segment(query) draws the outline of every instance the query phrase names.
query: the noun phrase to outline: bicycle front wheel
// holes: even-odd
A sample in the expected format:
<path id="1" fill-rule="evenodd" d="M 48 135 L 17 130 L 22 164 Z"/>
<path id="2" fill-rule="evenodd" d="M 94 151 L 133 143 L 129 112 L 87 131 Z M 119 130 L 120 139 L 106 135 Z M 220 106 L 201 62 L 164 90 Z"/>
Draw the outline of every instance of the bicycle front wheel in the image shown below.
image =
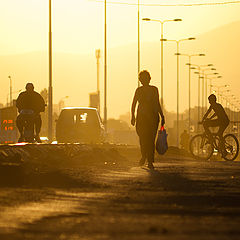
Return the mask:
<path id="1" fill-rule="evenodd" d="M 236 159 L 238 155 L 239 151 L 239 144 L 238 140 L 235 135 L 231 134 L 228 134 L 223 137 L 224 142 L 224 147 L 226 152 L 223 156 L 224 159 L 228 161 L 232 161 Z"/>
<path id="2" fill-rule="evenodd" d="M 209 143 L 207 137 L 203 134 L 198 134 L 191 139 L 189 149 L 190 147 L 190 151 L 194 158 L 200 160 L 205 160 L 210 159 L 210 158 L 212 155 L 214 150 L 213 145 Z"/>

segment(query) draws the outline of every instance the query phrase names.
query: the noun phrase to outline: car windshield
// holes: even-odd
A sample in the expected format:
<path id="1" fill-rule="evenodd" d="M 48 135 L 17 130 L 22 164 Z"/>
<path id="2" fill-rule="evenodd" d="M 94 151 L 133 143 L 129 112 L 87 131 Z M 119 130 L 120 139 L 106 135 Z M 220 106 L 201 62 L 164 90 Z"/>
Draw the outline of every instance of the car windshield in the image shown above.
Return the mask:
<path id="1" fill-rule="evenodd" d="M 99 121 L 98 118 L 97 113 L 95 110 L 85 109 L 64 109 L 61 113 L 59 119 L 59 120 L 64 122 L 64 124 L 71 125 L 80 125 L 84 126 L 95 127 L 99 125 Z"/>

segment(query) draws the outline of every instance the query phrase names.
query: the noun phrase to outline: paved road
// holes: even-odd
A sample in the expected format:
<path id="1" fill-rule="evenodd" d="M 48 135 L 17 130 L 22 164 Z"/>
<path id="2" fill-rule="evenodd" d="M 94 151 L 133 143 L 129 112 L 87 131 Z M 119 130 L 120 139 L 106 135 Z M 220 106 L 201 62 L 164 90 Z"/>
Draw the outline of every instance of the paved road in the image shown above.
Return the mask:
<path id="1" fill-rule="evenodd" d="M 236 161 L 231 163 L 218 160 L 213 160 L 205 162 L 196 161 L 190 158 L 170 153 L 163 157 L 156 159 L 154 171 L 138 167 L 139 151 L 133 148 L 122 147 L 117 149 L 88 149 L 71 157 L 52 156 L 43 158 L 29 157 L 19 166 L 0 166 L 0 240 L 25 239 L 48 240 L 63 239 L 71 240 L 80 239 L 134 239 L 139 240 L 154 239 L 240 239 L 240 162 Z"/>

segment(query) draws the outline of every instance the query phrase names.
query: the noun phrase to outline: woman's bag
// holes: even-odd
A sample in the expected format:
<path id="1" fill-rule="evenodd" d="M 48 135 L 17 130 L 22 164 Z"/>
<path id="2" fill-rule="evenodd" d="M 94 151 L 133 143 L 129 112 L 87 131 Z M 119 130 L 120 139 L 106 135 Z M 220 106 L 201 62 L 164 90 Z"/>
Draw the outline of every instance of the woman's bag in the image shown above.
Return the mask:
<path id="1" fill-rule="evenodd" d="M 158 131 L 158 135 L 156 143 L 156 151 L 161 155 L 162 155 L 167 151 L 168 147 L 167 139 L 167 135 L 166 131 L 163 126 L 162 126 L 160 130 Z"/>

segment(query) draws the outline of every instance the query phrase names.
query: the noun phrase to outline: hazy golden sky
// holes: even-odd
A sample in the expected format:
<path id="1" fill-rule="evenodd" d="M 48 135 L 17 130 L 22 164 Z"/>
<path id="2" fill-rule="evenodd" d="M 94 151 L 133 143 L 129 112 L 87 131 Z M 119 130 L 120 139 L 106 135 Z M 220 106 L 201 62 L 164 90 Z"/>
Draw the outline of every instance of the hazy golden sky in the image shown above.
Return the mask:
<path id="1" fill-rule="evenodd" d="M 103 4 L 99 2 L 84 0 L 52 0 L 53 8 L 53 47 L 54 51 L 81 53 L 92 52 L 97 48 L 103 48 Z M 0 46 L 0 55 L 19 53 L 38 50 L 47 50 L 48 16 L 48 0 L 0 0 L 0 27 L 1 31 Z M 190 36 L 196 36 L 224 24 L 235 21 L 240 20 L 240 4 L 232 4 L 228 5 L 207 6 L 185 7 L 154 7 L 142 6 L 140 10 L 141 18 L 146 17 L 158 19 L 163 19 L 182 18 L 183 22 L 167 23 L 165 26 L 165 37 L 175 39 Z M 109 47 L 117 46 L 136 41 L 137 33 L 137 6 L 119 5 L 108 4 L 108 41 Z M 141 41 L 154 41 L 159 39 L 159 23 L 141 22 Z M 147 0 L 142 0 L 141 3 L 157 3 L 162 4 L 212 2 L 218 2 L 224 0 L 181 0 L 175 1 Z M 117 0 L 121 2 L 137 3 L 137 0 Z"/>
<path id="2" fill-rule="evenodd" d="M 70 67 L 63 73 L 64 68 L 54 70 L 53 82 L 54 86 L 54 101 L 57 102 L 66 95 L 72 95 L 67 101 L 71 106 L 80 103 L 88 106 L 88 93 L 95 90 L 95 48 L 103 49 L 104 33 L 104 5 L 100 2 L 84 0 L 52 0 L 53 16 L 53 52 L 60 52 L 93 55 L 90 64 L 92 71 L 85 71 L 83 79 L 89 82 L 89 86 L 84 91 L 84 81 L 76 79 L 75 71 L 78 63 L 69 63 L 74 69 Z M 48 0 L 0 0 L 0 56 L 37 51 L 48 51 Z M 227 5 L 183 7 L 160 7 L 140 6 L 140 18 L 165 19 L 182 18 L 183 22 L 174 22 L 166 23 L 164 30 L 164 37 L 170 39 L 176 39 L 190 37 L 197 37 L 202 34 L 223 25 L 240 20 L 240 4 L 231 4 Z M 109 115 L 116 117 L 120 114 L 129 111 L 129 107 L 136 85 L 136 78 L 137 60 L 124 66 L 127 52 L 116 61 L 116 56 L 108 58 L 109 67 L 108 71 L 109 77 Z M 132 42 L 136 48 L 137 34 L 137 6 L 109 4 L 107 9 L 108 31 L 107 41 L 109 49 L 118 46 L 124 46 Z M 9 88 L 8 75 L 12 75 L 14 80 L 13 90 L 23 89 L 26 81 L 34 81 L 38 91 L 48 86 L 48 77 L 47 73 L 48 61 L 46 55 L 46 62 L 42 62 L 35 79 L 34 73 L 30 73 L 31 63 L 27 67 L 30 71 L 11 68 L 11 61 L 7 63 L 8 69 L 0 73 L 1 81 L 5 82 L 0 91 L 0 102 L 5 103 Z M 171 55 L 168 65 L 164 73 L 165 81 L 169 81 L 169 86 L 165 85 L 167 109 L 174 111 L 176 107 L 175 95 L 171 96 L 167 91 L 175 86 L 175 73 L 170 73 L 176 70 L 174 53 L 176 46 L 172 43 L 167 44 L 172 47 L 171 51 L 165 53 L 166 60 Z M 141 42 L 157 42 L 160 37 L 160 26 L 157 22 L 141 22 Z M 155 62 L 151 62 L 151 56 L 146 56 L 147 48 L 141 60 L 142 66 L 150 70 L 152 74 L 152 83 L 159 87 L 159 47 L 154 54 Z M 172 0 L 141 0 L 140 3 L 161 4 L 219 2 L 224 0 Z M 184 78 L 186 83 L 187 77 L 186 58 L 181 66 L 182 73 L 181 79 L 182 97 L 187 88 L 183 83 Z M 121 103 L 116 96 L 119 91 L 119 85 L 126 90 L 126 101 Z M 124 85 L 118 77 L 118 71 L 123 71 L 120 67 L 127 68 L 131 66 L 128 70 Z M 234 77 L 235 84 L 233 88 L 238 92 L 236 86 L 239 72 L 237 68 L 229 70 Z M 193 43 L 183 43 L 182 52 L 191 52 L 200 50 L 186 48 Z M 232 79 L 226 73 L 221 83 L 232 85 Z M 75 94 L 71 88 L 76 81 L 82 91 L 79 95 L 75 88 Z M 188 107 L 187 100 L 180 103 L 181 112 Z M 101 59 L 101 87 L 103 84 L 103 59 Z M 224 65 L 216 66 L 220 74 L 224 74 Z M 137 3 L 137 0 L 117 0 L 121 2 Z M 199 44 L 198 48 L 205 53 L 205 46 Z M 204 64 L 215 59 L 206 59 L 198 64 Z M 68 78 L 69 87 L 65 89 L 63 85 Z M 54 64 L 60 60 L 53 58 Z M 77 76 L 81 79 L 81 69 Z"/>

